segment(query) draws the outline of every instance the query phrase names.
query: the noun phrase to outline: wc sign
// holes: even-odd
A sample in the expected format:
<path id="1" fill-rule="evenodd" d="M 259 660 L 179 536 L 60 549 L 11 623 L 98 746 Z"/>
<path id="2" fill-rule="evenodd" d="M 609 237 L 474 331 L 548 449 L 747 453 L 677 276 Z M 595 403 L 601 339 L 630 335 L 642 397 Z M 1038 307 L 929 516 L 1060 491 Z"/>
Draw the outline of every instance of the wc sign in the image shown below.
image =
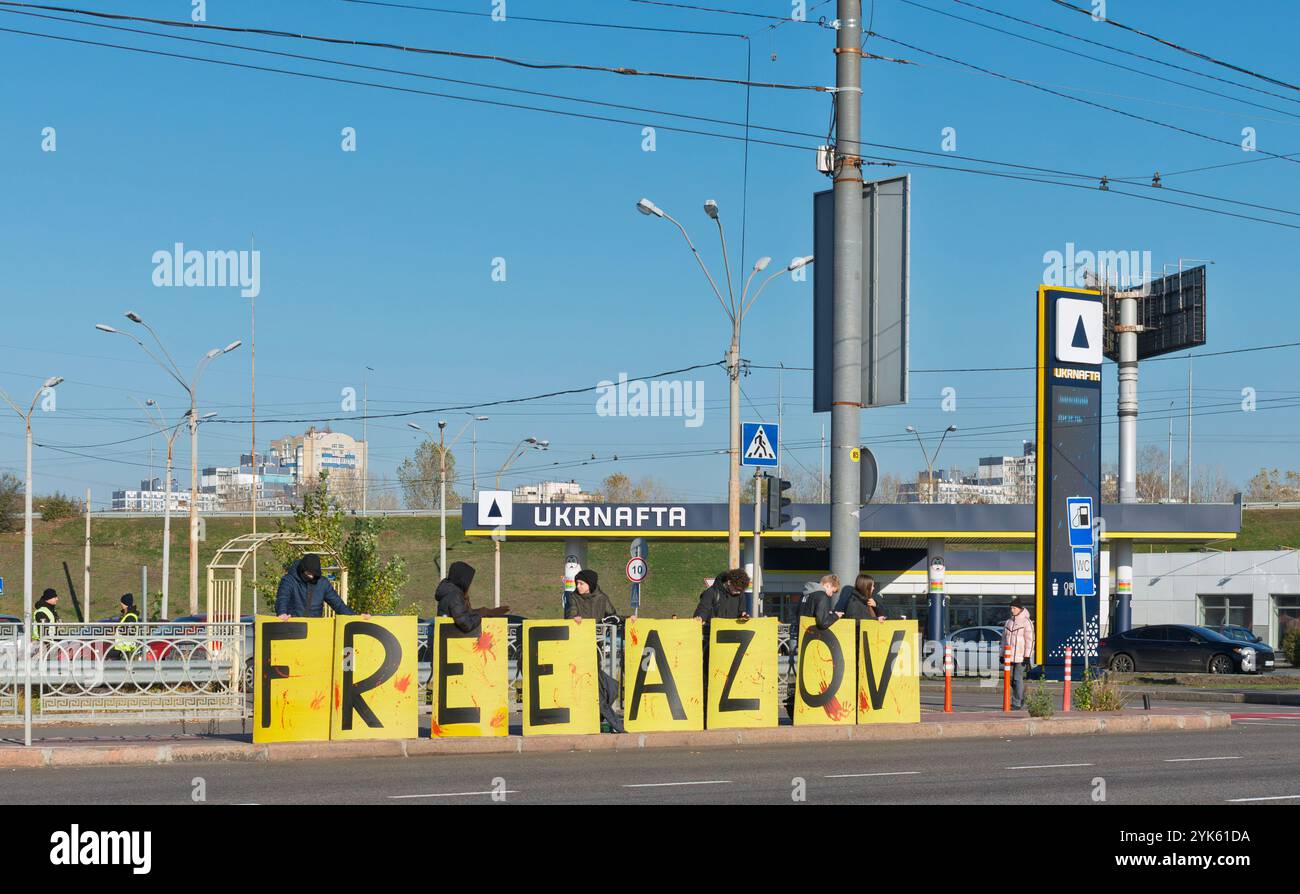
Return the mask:
<path id="1" fill-rule="evenodd" d="M 1075 596 L 1092 597 L 1095 593 L 1094 570 L 1093 564 L 1095 541 L 1093 522 L 1093 501 L 1086 497 L 1069 497 L 1067 501 L 1067 510 Z"/>

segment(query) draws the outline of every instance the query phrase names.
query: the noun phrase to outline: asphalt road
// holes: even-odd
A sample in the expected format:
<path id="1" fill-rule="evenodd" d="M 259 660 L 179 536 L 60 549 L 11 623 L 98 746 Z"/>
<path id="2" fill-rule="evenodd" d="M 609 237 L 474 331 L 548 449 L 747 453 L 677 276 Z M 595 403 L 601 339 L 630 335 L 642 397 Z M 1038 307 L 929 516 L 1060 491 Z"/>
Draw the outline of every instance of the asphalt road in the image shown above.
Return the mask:
<path id="1" fill-rule="evenodd" d="M 492 803 L 495 788 L 507 803 L 790 803 L 801 786 L 809 803 L 1022 804 L 1090 804 L 1103 784 L 1106 804 L 1202 803 L 1231 805 L 1300 804 L 1300 711 L 1279 717 L 1244 718 L 1224 731 L 932 742 L 849 743 L 708 749 L 648 749 L 631 752 L 443 756 L 402 759 L 369 759 L 273 764 L 221 763 L 103 769 L 9 770 L 0 775 L 0 803 L 190 804 L 199 778 L 209 803 L 258 804 L 421 804 Z"/>

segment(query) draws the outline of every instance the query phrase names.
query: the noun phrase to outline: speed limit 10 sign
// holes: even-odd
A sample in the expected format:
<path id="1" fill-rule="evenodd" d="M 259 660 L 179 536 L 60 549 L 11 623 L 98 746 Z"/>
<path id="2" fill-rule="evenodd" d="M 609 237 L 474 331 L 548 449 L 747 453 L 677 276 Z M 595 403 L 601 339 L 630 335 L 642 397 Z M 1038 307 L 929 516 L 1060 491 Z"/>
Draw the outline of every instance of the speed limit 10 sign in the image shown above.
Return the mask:
<path id="1" fill-rule="evenodd" d="M 648 573 L 648 565 L 644 558 L 638 557 L 632 557 L 627 564 L 626 569 L 626 576 L 629 581 L 633 583 L 639 583 L 643 581 Z"/>

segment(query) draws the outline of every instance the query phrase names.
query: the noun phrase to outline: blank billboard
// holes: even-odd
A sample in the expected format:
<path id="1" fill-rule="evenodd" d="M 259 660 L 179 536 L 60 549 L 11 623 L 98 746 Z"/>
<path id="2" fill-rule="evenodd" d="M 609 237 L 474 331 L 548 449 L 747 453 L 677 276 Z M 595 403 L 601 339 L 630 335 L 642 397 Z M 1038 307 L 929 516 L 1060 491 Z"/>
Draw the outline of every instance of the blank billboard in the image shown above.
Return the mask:
<path id="1" fill-rule="evenodd" d="M 1206 266 L 1197 266 L 1152 281 L 1143 296 L 1138 299 L 1138 323 L 1142 328 L 1138 335 L 1138 360 L 1200 346 L 1206 344 Z M 1105 301 L 1105 356 L 1114 361 L 1119 361 L 1118 339 L 1113 327 L 1119 324 L 1119 299 L 1107 294 Z"/>
<path id="2" fill-rule="evenodd" d="M 864 202 L 862 320 L 862 403 L 864 407 L 906 404 L 908 392 L 908 331 L 910 259 L 910 176 L 864 183 Z M 814 194 L 814 252 L 819 261 L 814 268 L 814 412 L 829 412 L 832 402 L 833 361 L 834 251 L 835 240 L 833 191 L 825 191 Z"/>

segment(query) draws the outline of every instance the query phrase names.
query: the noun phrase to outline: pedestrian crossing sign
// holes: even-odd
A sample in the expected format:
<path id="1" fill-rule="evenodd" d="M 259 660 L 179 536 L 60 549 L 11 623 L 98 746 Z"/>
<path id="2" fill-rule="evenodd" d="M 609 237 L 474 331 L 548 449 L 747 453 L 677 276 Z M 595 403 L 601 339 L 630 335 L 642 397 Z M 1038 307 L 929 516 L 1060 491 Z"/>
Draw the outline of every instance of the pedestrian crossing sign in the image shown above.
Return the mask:
<path id="1" fill-rule="evenodd" d="M 764 467 L 774 467 L 778 465 L 779 447 L 779 430 L 777 424 L 767 423 L 743 423 L 741 445 L 742 453 L 741 464 L 745 466 Z"/>

